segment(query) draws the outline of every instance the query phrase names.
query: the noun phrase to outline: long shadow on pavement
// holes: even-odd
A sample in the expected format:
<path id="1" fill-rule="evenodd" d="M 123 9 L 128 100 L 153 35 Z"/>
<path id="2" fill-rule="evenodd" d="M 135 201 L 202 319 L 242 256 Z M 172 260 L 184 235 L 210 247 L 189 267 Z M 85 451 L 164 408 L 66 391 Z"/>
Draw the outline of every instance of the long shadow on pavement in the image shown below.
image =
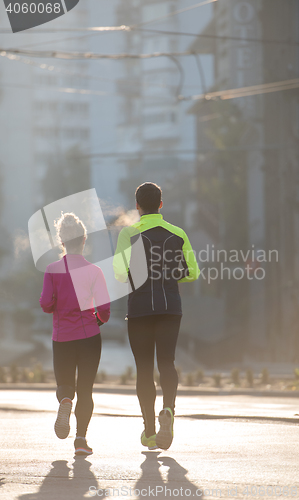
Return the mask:
<path id="1" fill-rule="evenodd" d="M 76 457 L 73 464 L 73 468 L 68 467 L 68 461 L 62 460 L 52 462 L 53 467 L 49 473 L 45 478 L 37 493 L 21 495 L 17 500 L 81 500 L 85 499 L 89 490 L 90 486 L 94 486 L 98 490 L 100 487 L 94 475 L 90 469 L 91 463 L 82 457 Z"/>
<path id="2" fill-rule="evenodd" d="M 146 458 L 140 467 L 141 467 L 142 473 L 134 488 L 138 498 L 140 499 L 148 497 L 165 498 L 174 497 L 180 499 L 186 499 L 188 496 L 203 499 L 203 491 L 186 478 L 188 471 L 172 458 L 167 456 L 159 456 L 161 452 L 155 452 L 151 451 L 149 452 L 141 452 Z M 163 479 L 159 469 L 161 465 L 168 467 L 167 479 L 165 482 Z"/>

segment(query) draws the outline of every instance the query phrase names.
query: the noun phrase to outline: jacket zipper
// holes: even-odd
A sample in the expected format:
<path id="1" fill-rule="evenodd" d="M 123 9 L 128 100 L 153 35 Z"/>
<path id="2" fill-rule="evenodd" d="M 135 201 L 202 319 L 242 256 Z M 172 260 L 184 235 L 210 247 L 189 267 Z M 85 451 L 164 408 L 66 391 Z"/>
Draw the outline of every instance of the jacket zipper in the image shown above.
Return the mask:
<path id="1" fill-rule="evenodd" d="M 162 265 L 162 287 L 164 296 L 165 304 L 165 308 L 167 311 L 168 307 L 167 300 L 164 285 L 164 277 L 165 279 L 164 272 L 164 256 L 165 244 L 167 240 L 174 236 L 175 235 L 171 235 L 164 241 L 163 246 L 162 252 L 163 256 Z"/>
<path id="2" fill-rule="evenodd" d="M 154 312 L 154 305 L 153 288 L 152 271 L 152 266 L 150 266 L 151 272 L 151 278 L 150 276 L 151 282 L 151 289 L 152 305 L 152 309 Z M 143 235 L 150 243 L 151 251 L 152 249 L 152 244 L 150 239 L 145 235 Z"/>

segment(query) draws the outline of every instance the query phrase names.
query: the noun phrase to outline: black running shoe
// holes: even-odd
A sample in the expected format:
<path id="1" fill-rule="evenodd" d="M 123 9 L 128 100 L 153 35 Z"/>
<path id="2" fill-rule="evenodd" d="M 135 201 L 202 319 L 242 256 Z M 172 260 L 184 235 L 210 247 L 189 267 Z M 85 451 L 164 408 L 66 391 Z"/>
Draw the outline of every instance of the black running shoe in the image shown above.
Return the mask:
<path id="1" fill-rule="evenodd" d="M 70 426 L 69 421 L 72 407 L 72 403 L 71 399 L 67 398 L 64 398 L 60 403 L 59 407 L 56 421 L 54 427 L 55 432 L 58 438 L 63 439 L 67 438 L 69 434 L 70 430 Z"/>
<path id="2" fill-rule="evenodd" d="M 174 418 L 172 410 L 169 408 L 164 408 L 159 415 L 159 419 L 160 427 L 159 431 L 156 435 L 156 443 L 159 448 L 166 450 L 169 448 L 173 440 L 173 428 Z"/>
<path id="3" fill-rule="evenodd" d="M 80 437 L 75 439 L 74 444 L 75 450 L 75 454 L 76 456 L 81 455 L 91 455 L 93 452 L 92 448 L 91 448 L 88 446 L 85 438 Z"/>

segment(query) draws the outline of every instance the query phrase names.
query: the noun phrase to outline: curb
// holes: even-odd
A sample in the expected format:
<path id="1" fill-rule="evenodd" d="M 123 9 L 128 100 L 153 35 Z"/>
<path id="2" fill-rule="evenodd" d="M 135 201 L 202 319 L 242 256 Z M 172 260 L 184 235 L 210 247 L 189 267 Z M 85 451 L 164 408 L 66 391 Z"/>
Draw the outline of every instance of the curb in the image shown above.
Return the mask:
<path id="1" fill-rule="evenodd" d="M 293 398 L 299 398 L 299 390 L 289 391 L 275 391 L 267 390 L 243 389 L 224 390 L 211 388 L 207 389 L 190 388 L 179 387 L 177 393 L 178 396 L 245 396 L 264 397 Z M 20 383 L 16 384 L 10 383 L 0 383 L 0 390 L 21 391 L 56 391 L 56 384 L 38 383 L 34 384 Z M 93 393 L 115 394 L 132 395 L 136 395 L 136 391 L 135 386 L 112 385 L 94 384 Z M 161 388 L 157 388 L 157 394 L 160 395 L 162 394 Z"/>

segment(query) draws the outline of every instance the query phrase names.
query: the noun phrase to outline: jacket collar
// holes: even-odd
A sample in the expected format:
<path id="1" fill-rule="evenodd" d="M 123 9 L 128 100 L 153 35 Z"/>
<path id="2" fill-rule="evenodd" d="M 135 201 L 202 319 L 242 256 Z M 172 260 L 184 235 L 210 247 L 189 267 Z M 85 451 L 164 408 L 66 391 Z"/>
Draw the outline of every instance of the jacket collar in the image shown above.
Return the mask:
<path id="1" fill-rule="evenodd" d="M 142 221 L 150 219 L 159 220 L 163 219 L 163 215 L 159 213 L 153 213 L 149 214 L 145 214 L 140 217 L 140 221 Z"/>

